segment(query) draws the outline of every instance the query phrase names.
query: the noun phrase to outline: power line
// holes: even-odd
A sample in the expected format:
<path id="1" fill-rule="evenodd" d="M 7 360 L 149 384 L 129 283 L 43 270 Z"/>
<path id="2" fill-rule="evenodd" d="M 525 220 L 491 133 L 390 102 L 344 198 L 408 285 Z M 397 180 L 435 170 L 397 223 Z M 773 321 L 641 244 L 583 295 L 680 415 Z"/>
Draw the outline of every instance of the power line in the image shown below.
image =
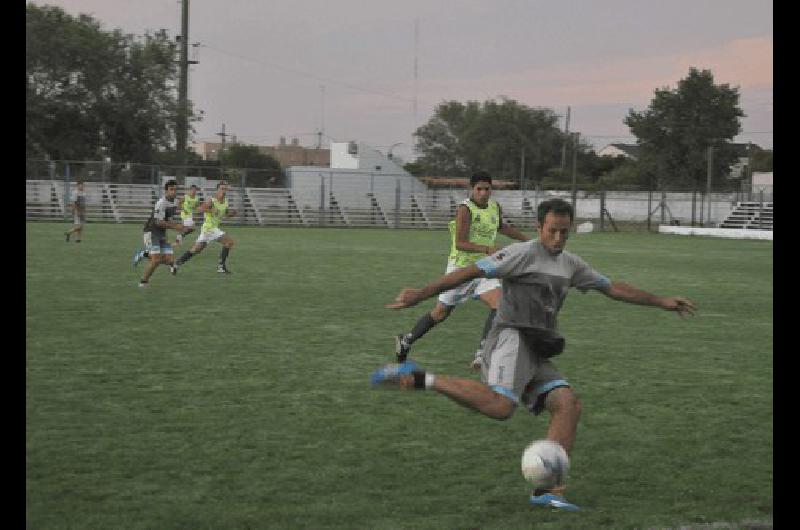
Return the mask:
<path id="1" fill-rule="evenodd" d="M 415 100 L 397 95 L 336 80 L 319 76 L 314 74 L 261 59 L 256 59 L 238 54 L 213 46 L 205 44 L 200 45 L 214 51 L 242 60 L 252 62 L 260 65 L 274 68 L 286 71 L 321 82 L 337 85 L 357 91 L 386 97 L 413 104 Z"/>

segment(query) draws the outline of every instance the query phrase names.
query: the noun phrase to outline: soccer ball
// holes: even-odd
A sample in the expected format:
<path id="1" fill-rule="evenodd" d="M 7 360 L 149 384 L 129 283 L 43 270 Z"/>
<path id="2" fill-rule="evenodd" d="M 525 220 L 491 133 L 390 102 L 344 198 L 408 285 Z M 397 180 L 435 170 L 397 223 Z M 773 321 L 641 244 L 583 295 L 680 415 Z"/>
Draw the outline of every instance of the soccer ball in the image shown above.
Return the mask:
<path id="1" fill-rule="evenodd" d="M 531 443 L 524 451 L 522 455 L 521 466 L 522 473 L 526 480 L 535 488 L 548 489 L 562 485 L 566 479 L 569 468 L 569 459 L 567 453 L 559 443 L 549 440 L 538 440 Z"/>

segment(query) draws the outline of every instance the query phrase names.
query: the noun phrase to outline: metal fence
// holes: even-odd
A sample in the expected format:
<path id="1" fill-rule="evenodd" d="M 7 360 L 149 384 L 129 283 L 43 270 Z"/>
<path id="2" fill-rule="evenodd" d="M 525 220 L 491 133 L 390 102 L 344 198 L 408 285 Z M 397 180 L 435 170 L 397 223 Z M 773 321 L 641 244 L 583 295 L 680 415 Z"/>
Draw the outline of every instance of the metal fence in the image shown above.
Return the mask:
<path id="1" fill-rule="evenodd" d="M 315 189 L 303 190 L 302 198 L 290 188 L 270 187 L 229 186 L 228 199 L 239 214 L 228 221 L 234 224 L 266 226 L 315 226 L 442 229 L 454 216 L 457 205 L 468 197 L 468 190 L 432 190 L 404 188 L 398 178 L 393 191 L 380 193 L 365 179 L 363 188 L 359 190 L 351 184 L 346 189 L 322 185 Z M 492 196 L 500 203 L 505 220 L 525 230 L 532 230 L 536 225 L 536 209 L 541 201 L 555 197 L 574 202 L 577 223 L 592 221 L 598 230 L 657 229 L 658 225 L 721 226 L 744 204 L 749 228 L 772 228 L 772 198 L 761 196 L 757 202 L 743 202 L 736 193 L 638 192 L 605 191 L 572 193 L 568 191 L 514 191 L 498 190 Z M 84 180 L 87 203 L 87 220 L 97 222 L 144 222 L 149 216 L 153 205 L 162 193 L 161 184 L 135 184 Z M 26 184 L 26 219 L 31 220 L 66 220 L 70 217 L 69 198 L 73 181 L 65 179 L 27 179 Z M 200 197 L 210 197 L 215 191 L 216 180 L 208 179 L 200 183 Z M 179 195 L 185 192 L 187 184 L 179 184 Z"/>
<path id="2" fill-rule="evenodd" d="M 219 166 L 180 166 L 105 162 L 101 161 L 57 161 L 26 159 L 26 180 L 55 180 L 65 182 L 99 182 L 109 184 L 148 184 L 157 185 L 169 178 L 174 178 L 181 184 L 190 184 L 195 182 L 227 180 L 232 185 L 244 187 L 248 186 L 259 187 L 284 186 L 286 177 L 282 171 L 253 168 L 238 168 Z"/>

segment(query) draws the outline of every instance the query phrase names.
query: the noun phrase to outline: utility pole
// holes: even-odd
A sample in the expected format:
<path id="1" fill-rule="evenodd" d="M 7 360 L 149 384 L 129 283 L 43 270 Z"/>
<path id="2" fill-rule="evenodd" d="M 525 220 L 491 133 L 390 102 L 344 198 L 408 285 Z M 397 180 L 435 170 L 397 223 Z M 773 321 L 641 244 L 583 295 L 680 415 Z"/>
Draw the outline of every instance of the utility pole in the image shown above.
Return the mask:
<path id="1" fill-rule="evenodd" d="M 188 133 L 188 107 L 187 103 L 188 87 L 188 51 L 189 39 L 188 35 L 189 15 L 189 0 L 182 0 L 181 34 L 179 38 L 180 46 L 179 69 L 178 104 L 176 126 L 176 151 L 179 167 L 178 171 L 180 176 L 185 176 L 186 156 L 186 145 Z"/>
<path id="2" fill-rule="evenodd" d="M 417 99 L 418 89 L 418 52 L 419 30 L 419 19 L 415 17 L 414 24 L 414 56 L 413 71 L 414 91 L 413 108 L 414 130 L 417 126 L 417 119 L 418 103 Z"/>
<path id="3" fill-rule="evenodd" d="M 577 199 L 577 174 L 576 170 L 577 164 L 577 155 L 579 139 L 579 133 L 575 132 L 577 133 L 573 133 L 574 139 L 573 151 L 572 168 L 572 199 L 573 215 L 577 214 L 577 209 L 576 205 Z"/>
<path id="4" fill-rule="evenodd" d="M 566 154 L 566 147 L 569 140 L 569 132 L 570 112 L 570 108 L 568 105 L 565 123 L 565 139 L 562 145 L 561 171 L 563 171 L 565 166 Z"/>
<path id="5" fill-rule="evenodd" d="M 221 132 L 215 134 L 221 137 L 221 145 L 220 150 L 218 154 L 218 160 L 220 164 L 220 177 L 222 180 L 224 173 L 224 168 L 223 170 L 224 162 L 223 158 L 224 154 L 227 134 L 225 132 L 225 124 L 223 123 L 221 128 Z"/>
<path id="6" fill-rule="evenodd" d="M 711 221 L 711 187 L 713 168 L 713 145 L 709 145 L 707 152 L 707 192 L 708 202 L 707 221 L 706 225 L 710 225 Z"/>
<path id="7" fill-rule="evenodd" d="M 320 129 L 318 133 L 318 137 L 317 150 L 321 149 L 322 145 L 322 137 L 324 133 L 325 121 L 325 85 L 320 85 L 321 93 L 321 124 Z"/>

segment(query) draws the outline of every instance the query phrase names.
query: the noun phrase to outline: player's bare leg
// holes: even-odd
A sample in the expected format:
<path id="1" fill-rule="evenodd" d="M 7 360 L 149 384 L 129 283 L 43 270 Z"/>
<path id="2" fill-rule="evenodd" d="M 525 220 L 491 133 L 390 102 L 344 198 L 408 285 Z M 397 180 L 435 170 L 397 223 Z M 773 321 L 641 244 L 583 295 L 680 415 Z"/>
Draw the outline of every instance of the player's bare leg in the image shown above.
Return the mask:
<path id="1" fill-rule="evenodd" d="M 142 278 L 139 285 L 141 287 L 146 286 L 148 283 L 150 278 L 157 267 L 162 261 L 162 256 L 159 254 L 150 253 L 150 259 L 145 267 Z"/>

